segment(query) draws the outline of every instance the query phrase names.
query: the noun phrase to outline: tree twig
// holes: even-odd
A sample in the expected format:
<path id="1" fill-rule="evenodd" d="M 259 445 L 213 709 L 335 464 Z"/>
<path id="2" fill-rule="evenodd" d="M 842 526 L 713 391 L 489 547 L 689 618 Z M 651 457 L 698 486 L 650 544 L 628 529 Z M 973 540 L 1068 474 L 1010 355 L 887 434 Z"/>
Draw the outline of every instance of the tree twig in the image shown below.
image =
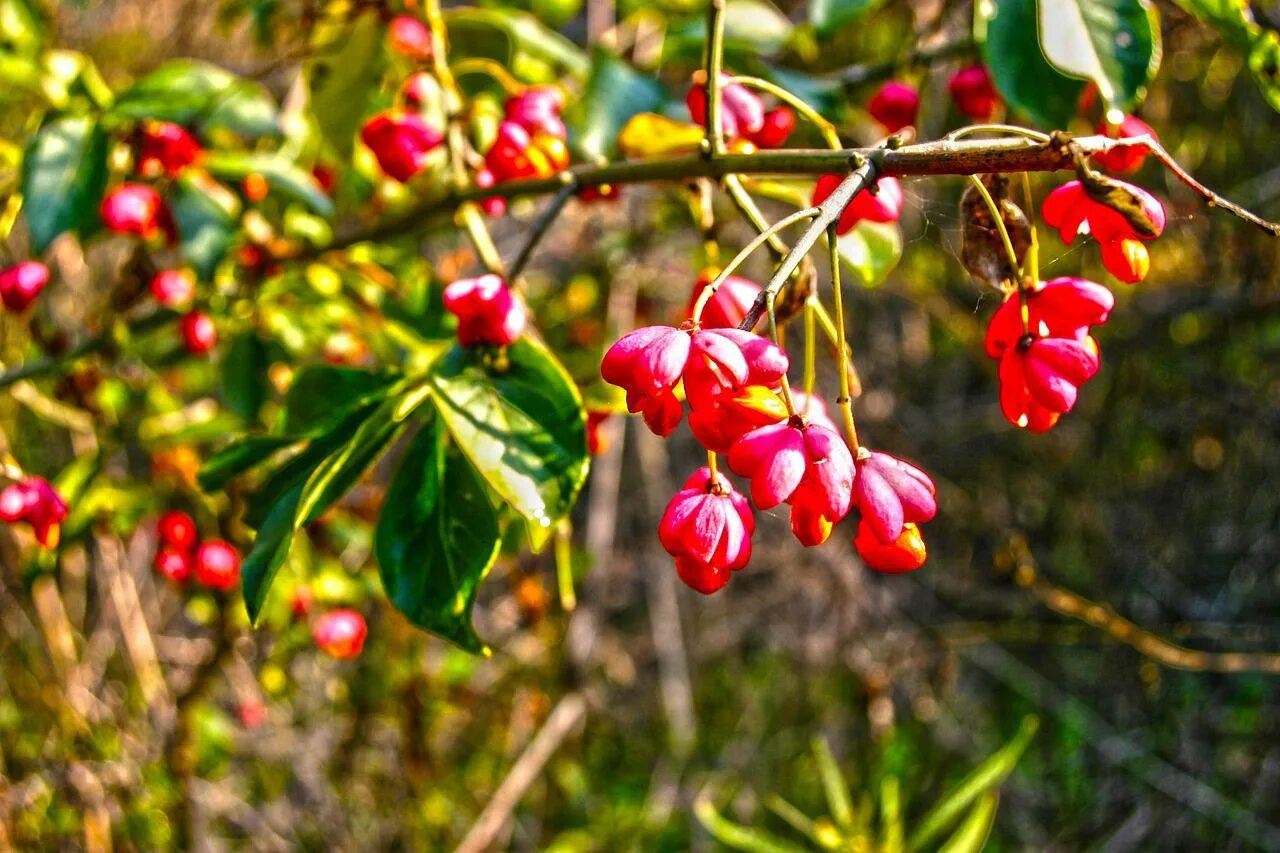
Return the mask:
<path id="1" fill-rule="evenodd" d="M 541 728 L 517 760 L 454 853 L 480 853 L 492 848 L 515 807 L 563 741 L 586 715 L 587 706 L 584 696 L 575 692 L 566 695 L 558 702 Z"/>
<path id="2" fill-rule="evenodd" d="M 530 259 L 534 250 L 561 212 L 568 201 L 578 189 L 576 183 L 570 176 L 561 188 L 554 196 L 532 225 L 521 249 L 508 268 L 507 279 L 513 281 L 518 278 Z"/>

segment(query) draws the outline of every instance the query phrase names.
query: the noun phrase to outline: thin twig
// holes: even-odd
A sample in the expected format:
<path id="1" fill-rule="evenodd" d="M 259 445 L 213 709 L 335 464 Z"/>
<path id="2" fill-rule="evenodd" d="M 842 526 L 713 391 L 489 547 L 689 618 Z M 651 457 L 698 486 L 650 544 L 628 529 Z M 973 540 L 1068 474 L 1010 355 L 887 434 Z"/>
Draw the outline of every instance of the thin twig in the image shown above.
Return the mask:
<path id="1" fill-rule="evenodd" d="M 509 267 L 507 274 L 508 280 L 513 281 L 517 279 L 530 259 L 535 248 L 558 217 L 565 205 L 577 189 L 576 182 L 569 176 L 559 191 L 554 196 L 531 227 L 525 242 L 520 251 Z"/>
<path id="2" fill-rule="evenodd" d="M 790 253 L 784 258 L 740 325 L 743 330 L 752 330 L 782 287 L 828 226 L 836 222 L 845 208 L 858 193 L 875 181 L 879 168 L 876 160 L 888 152 L 877 150 L 872 152 L 875 159 L 864 156 L 860 165 L 843 180 L 832 193 L 818 208 L 818 213 L 794 245 Z"/>
<path id="3" fill-rule="evenodd" d="M 455 853 L 479 853 L 493 848 L 498 837 L 518 803 L 563 741 L 586 715 L 587 705 L 582 695 L 576 692 L 567 694 L 556 705 L 541 728 L 513 766 L 458 847 Z"/>

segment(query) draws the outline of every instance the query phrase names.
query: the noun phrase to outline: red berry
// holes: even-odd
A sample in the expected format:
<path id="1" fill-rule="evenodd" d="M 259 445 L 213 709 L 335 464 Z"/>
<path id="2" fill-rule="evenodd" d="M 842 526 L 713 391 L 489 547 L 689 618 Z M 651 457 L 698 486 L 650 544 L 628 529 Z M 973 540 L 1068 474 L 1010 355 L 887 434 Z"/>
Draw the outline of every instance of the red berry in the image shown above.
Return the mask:
<path id="1" fill-rule="evenodd" d="M 180 318 L 180 329 L 184 346 L 190 354 L 199 355 L 209 352 L 215 345 L 217 341 L 217 329 L 212 317 L 202 311 L 193 311 Z"/>
<path id="2" fill-rule="evenodd" d="M 876 193 L 864 189 L 857 193 L 842 213 L 837 224 L 837 233 L 844 234 L 851 230 L 862 220 L 884 223 L 898 221 L 905 200 L 899 181 L 891 176 L 876 181 Z M 813 205 L 819 205 L 831 194 L 845 178 L 838 175 L 824 175 L 816 181 L 813 197 Z"/>
<path id="3" fill-rule="evenodd" d="M 157 572 L 172 582 L 179 584 L 185 583 L 189 579 L 192 569 L 192 557 L 187 551 L 170 548 L 164 548 L 157 552 L 153 565 Z"/>
<path id="4" fill-rule="evenodd" d="M 876 451 L 862 451 L 856 463 L 856 473 L 854 491 L 854 504 L 862 515 L 862 521 L 882 543 L 892 543 L 900 537 L 905 524 L 927 522 L 937 514 L 936 487 L 931 478 L 917 467 L 888 453 Z"/>
<path id="5" fill-rule="evenodd" d="M 441 90 L 434 77 L 429 73 L 424 71 L 411 74 L 401 86 L 401 98 L 408 109 L 415 111 L 421 111 L 438 103 L 440 99 Z"/>
<path id="6" fill-rule="evenodd" d="M 587 447 L 590 454 L 594 456 L 602 453 L 608 448 L 609 443 L 601 429 L 604 422 L 611 416 L 611 412 L 604 410 L 588 410 L 586 420 Z"/>
<path id="7" fill-rule="evenodd" d="M 787 408 L 775 390 L 759 385 L 747 385 L 740 388 L 726 388 L 707 400 L 700 400 L 690 413 L 689 424 L 695 437 L 706 449 L 719 453 L 727 453 L 738 438 L 754 429 L 779 422 L 787 418 Z"/>
<path id="8" fill-rule="evenodd" d="M 314 597 L 310 587 L 305 584 L 298 584 L 293 590 L 290 600 L 290 611 L 293 619 L 301 619 L 309 615 L 314 601 Z"/>
<path id="9" fill-rule="evenodd" d="M 219 539 L 202 542 L 195 553 L 195 578 L 202 586 L 219 591 L 229 591 L 237 585 L 240 578 L 241 558 L 237 550 L 231 544 Z"/>
<path id="10" fill-rule="evenodd" d="M 743 568 L 751 557 L 751 539 L 756 524 L 746 499 L 721 475 L 713 481 L 710 469 L 705 467 L 695 472 L 669 502 L 659 525 L 659 538 L 663 546 L 675 559 L 678 576 L 689 586 L 702 594 L 709 594 L 721 588 L 728 582 L 731 572 Z"/>
<path id="11" fill-rule="evenodd" d="M 949 91 L 958 109 L 968 116 L 978 121 L 987 121 L 992 117 L 1000 105 L 1001 101 L 986 66 L 981 64 L 976 64 L 960 69 L 953 75 L 948 84 Z"/>
<path id="12" fill-rule="evenodd" d="M 163 514 L 157 523 L 157 534 L 160 541 L 171 548 L 186 551 L 194 548 L 198 540 L 198 531 L 195 523 L 191 516 L 184 512 L 173 510 Z"/>
<path id="13" fill-rule="evenodd" d="M 1011 424 L 1038 432 L 1049 430 L 1063 414 L 1071 410 L 1077 400 L 1079 388 L 1096 375 L 1100 365 L 1097 345 L 1093 338 L 1086 336 L 1083 340 L 1028 336 L 1016 345 L 1005 350 L 999 361 L 1000 404 L 1003 414 Z"/>
<path id="14" fill-rule="evenodd" d="M 332 196 L 337 186 L 337 173 L 335 168 L 331 165 L 324 163 L 316 163 L 312 168 L 312 176 L 325 194 Z"/>
<path id="15" fill-rule="evenodd" d="M 521 125 L 532 135 L 543 134 L 563 139 L 568 135 L 560 114 L 564 104 L 563 90 L 556 86 L 532 86 L 520 94 L 509 98 L 505 105 L 505 118 Z"/>
<path id="16" fill-rule="evenodd" d="M 857 552 L 870 569 L 883 573 L 902 573 L 912 571 L 921 567 L 927 559 L 927 550 L 916 525 L 909 523 L 904 525 L 901 533 L 897 539 L 887 544 L 880 541 L 871 530 L 864 519 L 859 525 L 854 541 Z"/>
<path id="17" fill-rule="evenodd" d="M 432 41 L 430 32 L 424 23 L 416 18 L 403 15 L 393 18 L 389 24 L 387 38 L 389 47 L 396 52 L 417 60 L 426 60 L 432 56 Z"/>
<path id="18" fill-rule="evenodd" d="M 390 177 L 402 183 L 406 183 L 426 166 L 429 153 L 441 144 L 443 137 L 439 131 L 432 127 L 420 116 L 414 113 L 394 111 L 386 111 L 368 119 L 361 131 L 361 140 L 373 153 L 383 171 Z"/>
<path id="19" fill-rule="evenodd" d="M 868 103 L 868 111 L 872 117 L 882 125 L 889 134 L 896 133 L 904 128 L 916 124 L 921 99 L 915 87 L 899 81 L 889 81 L 879 88 Z"/>
<path id="20" fill-rule="evenodd" d="M 242 701 L 237 708 L 237 713 L 241 723 L 246 729 L 256 729 L 266 722 L 268 714 L 267 706 L 256 696 Z"/>
<path id="21" fill-rule="evenodd" d="M 155 275 L 150 284 L 150 291 L 152 295 L 161 305 L 172 308 L 187 305 L 193 300 L 195 293 L 195 278 L 188 270 L 162 270 Z"/>
<path id="22" fill-rule="evenodd" d="M 339 609 L 326 614 L 316 621 L 312 630 L 313 639 L 317 646 L 336 659 L 353 659 L 361 654 L 367 635 L 367 626 L 363 616 L 357 611 L 350 609 Z"/>
<path id="23" fill-rule="evenodd" d="M 762 149 L 772 149 L 782 147 L 795 129 L 796 123 L 795 113 L 788 106 L 779 106 L 765 112 L 760 130 L 751 135 L 750 140 L 758 147 Z"/>
<path id="24" fill-rule="evenodd" d="M 172 216 L 167 206 L 156 191 L 147 185 L 127 183 L 117 187 L 105 196 L 100 207 L 100 214 L 106 228 L 119 233 L 132 234 L 149 241 L 163 235 L 169 244 L 175 242 L 177 235 Z"/>
<path id="25" fill-rule="evenodd" d="M 735 442 L 728 456 L 729 466 L 734 472 L 751 480 L 750 495 L 759 509 L 769 509 L 783 502 L 791 504 L 793 529 L 805 544 L 816 544 L 826 536 L 816 537 L 815 532 L 829 531 L 829 527 L 819 521 L 819 517 L 832 525 L 843 518 L 850 508 L 855 470 L 852 455 L 840 435 L 821 425 L 791 419 L 749 431 Z"/>
<path id="26" fill-rule="evenodd" d="M 1145 277 L 1150 262 L 1146 250 L 1139 241 L 1151 240 L 1162 233 L 1166 220 L 1164 209 L 1158 200 L 1140 187 L 1120 181 L 1114 182 L 1138 203 L 1152 227 L 1150 233 L 1139 232 L 1130 220 L 1117 210 L 1090 196 L 1079 180 L 1072 180 L 1052 191 L 1043 203 L 1042 214 L 1046 222 L 1058 230 L 1062 241 L 1070 245 L 1083 230 L 1101 244 L 1103 264 L 1113 275 L 1130 284 Z"/>
<path id="27" fill-rule="evenodd" d="M 722 75 L 720 121 L 722 133 L 730 141 L 740 138 L 750 139 L 764 127 L 765 113 L 762 99 L 753 91 L 740 83 L 725 83 L 730 75 Z M 693 121 L 704 128 L 707 122 L 707 80 L 705 72 L 699 71 L 693 74 L 693 83 L 686 98 L 686 103 Z"/>
<path id="28" fill-rule="evenodd" d="M 444 307 L 458 317 L 458 340 L 464 346 L 490 345 L 505 346 L 515 342 L 523 333 L 526 323 L 526 311 L 523 303 L 508 287 L 503 279 L 497 275 L 489 274 L 477 278 L 457 280 L 446 287 L 443 296 Z"/>
<path id="29" fill-rule="evenodd" d="M 742 323 L 761 291 L 760 285 L 745 278 L 731 275 L 722 282 L 703 308 L 699 321 L 704 328 L 736 328 Z M 716 268 L 707 268 L 702 271 L 695 283 L 686 314 L 691 317 L 694 309 L 703 292 L 721 271 Z"/>
<path id="30" fill-rule="evenodd" d="M 23 312 L 34 302 L 49 281 L 50 273 L 46 265 L 37 261 L 28 260 L 17 263 L 0 271 L 0 299 L 7 308 L 16 312 Z"/>
<path id="31" fill-rule="evenodd" d="M 48 549 L 55 548 L 60 540 L 60 523 L 67 518 L 69 509 L 65 501 L 47 481 L 39 477 L 29 477 L 24 480 L 10 485 L 0 492 L 0 521 L 11 523 L 23 522 L 29 525 L 38 543 Z"/>
<path id="32" fill-rule="evenodd" d="M 141 129 L 138 153 L 138 171 L 145 177 L 157 177 L 161 175 L 175 177 L 200 158 L 202 149 L 194 137 L 180 125 L 168 122 L 146 121 Z"/>
<path id="33" fill-rule="evenodd" d="M 687 398 L 695 409 L 711 406 L 711 398 L 725 389 L 750 385 L 775 386 L 790 364 L 784 351 L 759 336 L 737 329 L 680 329 L 664 326 L 649 326 L 626 334 L 609 349 L 601 364 L 602 379 L 626 390 L 628 411 L 642 413 L 648 426 L 658 435 L 668 436 L 680 422 L 683 412 L 673 389 L 683 380 Z"/>
<path id="34" fill-rule="evenodd" d="M 1134 172 L 1140 169 L 1150 151 L 1147 147 L 1136 145 L 1131 147 L 1117 148 L 1111 151 L 1094 155 L 1093 160 L 1109 171 L 1122 174 Z M 1146 136 L 1157 139 L 1155 131 L 1144 121 L 1134 115 L 1126 115 L 1119 125 L 1112 125 L 1105 121 L 1098 125 L 1096 133 L 1112 138 L 1126 138 Z"/>

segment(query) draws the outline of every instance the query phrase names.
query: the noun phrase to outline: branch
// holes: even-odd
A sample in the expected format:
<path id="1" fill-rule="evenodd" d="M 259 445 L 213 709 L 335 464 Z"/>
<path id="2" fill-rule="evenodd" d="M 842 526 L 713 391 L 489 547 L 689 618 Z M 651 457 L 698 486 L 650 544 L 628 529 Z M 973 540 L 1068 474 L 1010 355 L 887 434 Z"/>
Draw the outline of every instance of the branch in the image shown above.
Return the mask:
<path id="1" fill-rule="evenodd" d="M 857 194 L 876 180 L 879 167 L 876 161 L 890 153 L 883 150 L 874 150 L 873 158 L 863 158 L 862 163 L 841 182 L 828 198 L 819 205 L 819 212 L 796 242 L 791 251 L 781 262 L 740 325 L 740 329 L 752 331 L 777 294 L 824 231 L 838 220 L 847 205 Z"/>

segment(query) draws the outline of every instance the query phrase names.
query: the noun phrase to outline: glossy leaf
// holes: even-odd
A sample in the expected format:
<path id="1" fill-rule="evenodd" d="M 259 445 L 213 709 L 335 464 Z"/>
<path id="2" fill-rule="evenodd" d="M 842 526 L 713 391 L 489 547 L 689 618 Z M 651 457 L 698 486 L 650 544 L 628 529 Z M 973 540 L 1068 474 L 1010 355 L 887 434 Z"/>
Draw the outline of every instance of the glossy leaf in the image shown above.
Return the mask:
<path id="1" fill-rule="evenodd" d="M 1151 6 L 1139 0 L 1056 0 L 1037 3 L 1040 45 L 1049 63 L 1064 74 L 1093 82 L 1106 105 L 1128 110 L 1139 100 L 1158 66 L 1160 57 L 1159 29 Z"/>
<path id="2" fill-rule="evenodd" d="M 864 221 L 858 223 L 853 230 L 836 239 L 841 257 L 865 287 L 874 287 L 882 283 L 897 264 L 902 254 L 902 241 L 900 227 L 894 223 L 877 223 Z"/>
<path id="3" fill-rule="evenodd" d="M 548 28 L 532 15 L 519 11 L 465 7 L 446 12 L 446 22 L 450 33 L 451 56 L 477 56 L 510 63 L 514 58 L 513 53 L 523 53 L 538 61 L 563 68 L 575 77 L 584 78 L 590 73 L 591 63 L 582 49 L 559 33 Z M 494 47 L 503 43 L 503 50 L 495 52 Z"/>
<path id="4" fill-rule="evenodd" d="M 500 539 L 497 516 L 483 483 L 468 460 L 450 443 L 442 420 L 437 417 L 420 431 L 398 466 L 398 473 L 389 487 L 376 531 L 374 547 L 387 597 L 410 621 L 475 653 L 488 651 L 472 627 L 471 612 L 478 586 L 497 556 Z"/>
<path id="5" fill-rule="evenodd" d="M 288 554 L 295 531 L 294 520 L 303 489 L 303 484 L 299 482 L 289 486 L 271 507 L 260 527 L 251 550 L 242 563 L 242 588 L 247 612 L 252 623 L 256 624 L 275 576 Z"/>
<path id="6" fill-rule="evenodd" d="M 582 97 L 574 103 L 568 115 L 574 143 L 580 150 L 591 156 L 602 157 L 613 154 L 617 148 L 619 133 L 631 118 L 637 114 L 659 110 L 666 98 L 665 90 L 657 80 L 642 74 L 611 52 L 603 48 L 596 48 L 591 55 L 591 71 Z"/>
<path id="7" fill-rule="evenodd" d="M 333 202 L 320 186 L 311 173 L 278 154 L 233 151 L 209 151 L 202 162 L 206 169 L 214 176 L 224 180 L 239 181 L 253 174 L 258 174 L 266 179 L 272 191 L 304 203 L 314 211 L 324 216 L 331 216 L 333 212 Z"/>
<path id="8" fill-rule="evenodd" d="M 1035 5 L 1024 0 L 991 0 L 978 5 L 978 14 L 986 35 L 983 45 L 983 57 L 1000 93 L 1011 106 L 1045 127 L 1064 128 L 1076 114 L 1078 101 L 1084 89 L 1084 82 L 1061 73 L 1046 60 L 1039 46 L 1039 34 Z"/>
<path id="9" fill-rule="evenodd" d="M 352 488 L 360 477 L 393 442 L 405 424 L 405 419 L 428 397 L 422 386 L 413 386 L 386 399 L 369 413 L 349 439 L 322 462 L 309 476 L 298 503 L 294 521 L 297 528 L 313 522 L 330 506 Z"/>
<path id="10" fill-rule="evenodd" d="M 294 378 L 285 397 L 282 417 L 277 431 L 285 435 L 298 436 L 314 436 L 328 432 L 338 422 L 345 418 L 353 409 L 375 403 L 387 396 L 401 376 L 397 373 L 387 371 L 379 372 L 329 365 L 311 365 L 301 369 Z"/>
<path id="11" fill-rule="evenodd" d="M 24 212 L 34 249 L 38 253 L 42 252 L 60 235 L 69 231 L 85 234 L 97 227 L 99 206 L 107 183 L 107 138 L 97 123 L 86 117 L 64 117 L 48 123 L 33 136 L 26 149 L 22 165 L 22 190 L 24 197 Z"/>
<path id="12" fill-rule="evenodd" d="M 217 491 L 233 478 L 264 462 L 278 452 L 300 441 L 294 437 L 256 434 L 245 434 L 238 437 L 218 451 L 205 462 L 198 475 L 198 483 L 203 491 L 210 492 Z"/>
<path id="13" fill-rule="evenodd" d="M 221 68 L 202 61 L 184 59 L 171 61 L 136 82 L 120 94 L 110 112 L 114 117 L 130 120 L 157 119 L 198 128 L 223 128 L 248 137 L 254 137 L 278 133 L 279 127 L 276 104 L 261 84 L 241 78 Z"/>
<path id="14" fill-rule="evenodd" d="M 506 349 L 506 369 L 486 368 L 479 351 L 455 347 L 445 357 L 432 379 L 439 412 L 456 442 L 491 488 L 528 521 L 535 549 L 546 543 L 555 522 L 570 510 L 586 475 L 588 463 L 585 436 L 585 418 L 579 393 L 557 360 L 543 347 L 525 338 Z"/>

